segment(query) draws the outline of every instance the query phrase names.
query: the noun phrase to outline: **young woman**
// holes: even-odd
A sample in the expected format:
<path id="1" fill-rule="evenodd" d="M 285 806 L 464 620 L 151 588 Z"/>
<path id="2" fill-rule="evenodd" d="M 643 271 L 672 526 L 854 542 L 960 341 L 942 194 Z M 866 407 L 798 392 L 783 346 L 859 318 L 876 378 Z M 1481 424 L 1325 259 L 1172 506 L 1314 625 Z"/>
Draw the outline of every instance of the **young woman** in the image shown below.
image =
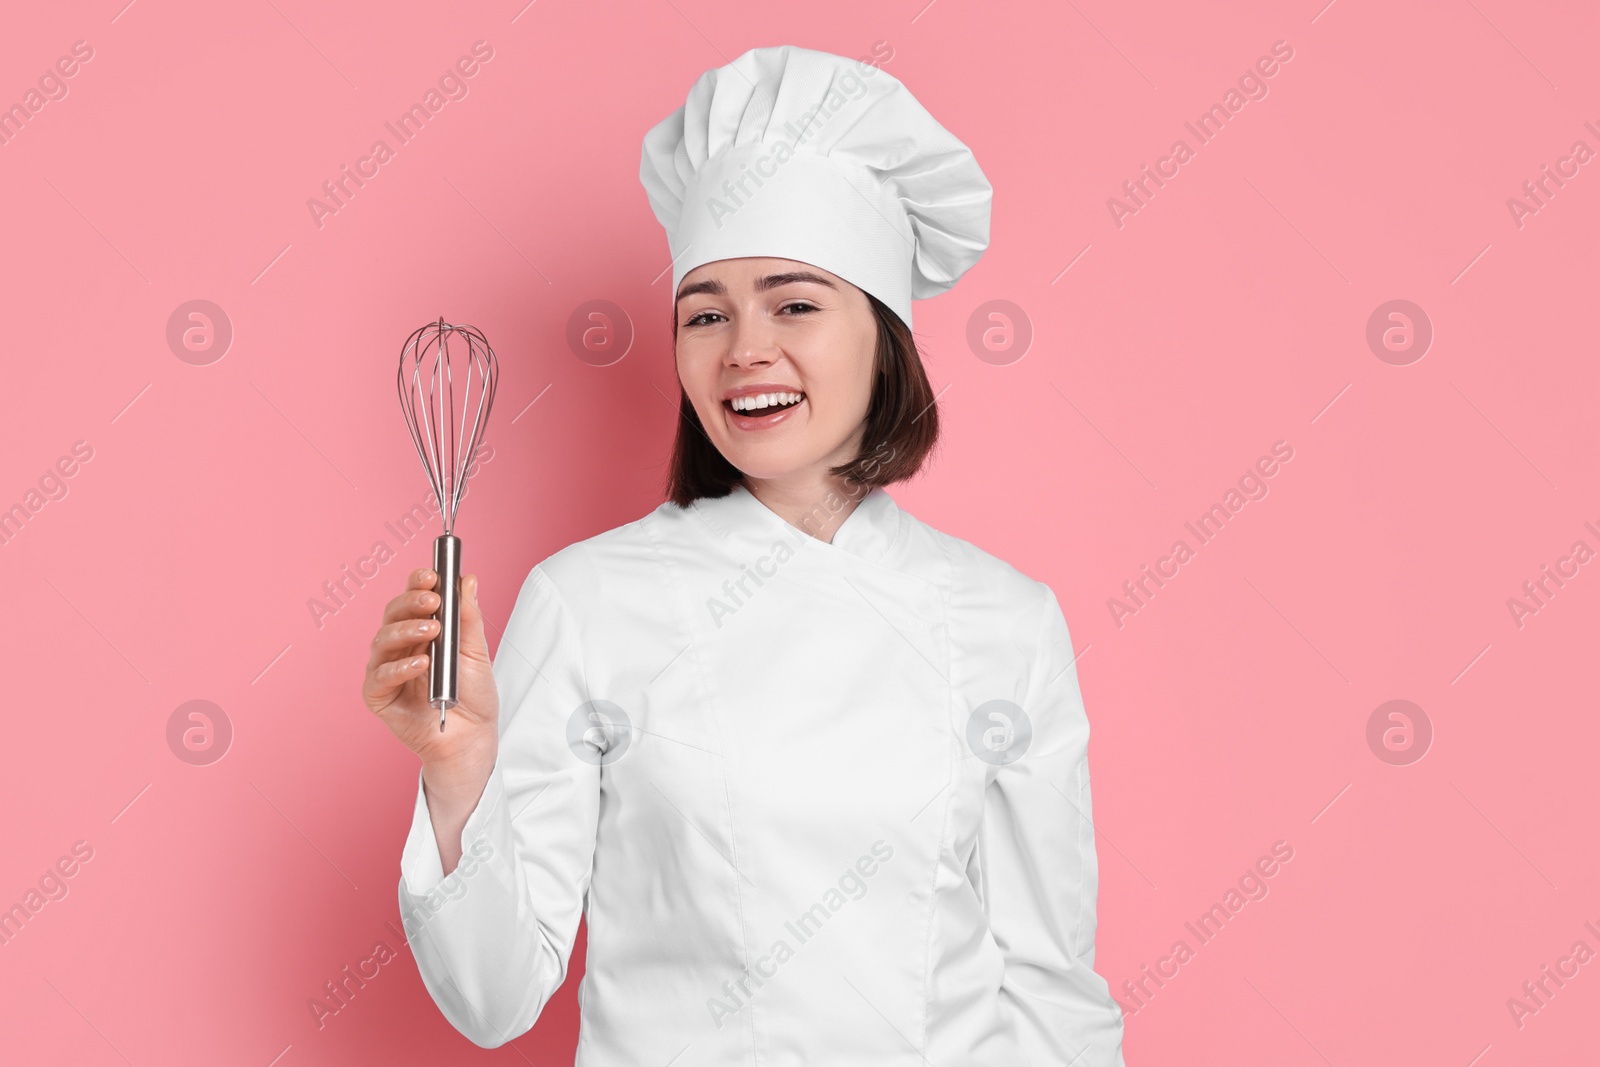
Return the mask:
<path id="1" fill-rule="evenodd" d="M 699 79 L 684 106 L 646 136 L 642 176 L 674 255 L 674 338 L 682 407 L 666 502 L 640 519 L 565 548 L 531 569 L 491 665 L 473 575 L 463 576 L 461 702 L 441 734 L 425 696 L 435 574 L 421 569 L 386 609 L 366 672 L 365 701 L 422 761 L 413 825 L 402 856 L 399 905 L 424 983 L 447 1019 L 479 1046 L 496 1047 L 527 1031 L 565 977 L 580 915 L 589 925 L 577 1065 L 955 1065 L 1111 1067 L 1122 1063 L 1120 1014 L 1093 965 L 1097 882 L 1084 715 L 1067 626 L 1050 588 L 902 511 L 882 487 L 915 475 L 938 436 L 937 408 L 910 331 L 911 300 L 949 289 L 987 247 L 990 188 L 969 152 L 885 72 L 834 55 L 788 47 L 756 49 Z"/>

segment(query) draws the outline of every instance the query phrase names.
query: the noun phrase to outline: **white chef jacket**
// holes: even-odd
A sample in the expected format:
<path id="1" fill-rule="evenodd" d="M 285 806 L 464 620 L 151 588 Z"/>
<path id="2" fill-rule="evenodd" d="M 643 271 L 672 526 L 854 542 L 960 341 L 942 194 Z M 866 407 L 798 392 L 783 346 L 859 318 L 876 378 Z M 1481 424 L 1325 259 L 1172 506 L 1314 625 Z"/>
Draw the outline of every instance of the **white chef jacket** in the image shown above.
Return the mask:
<path id="1" fill-rule="evenodd" d="M 743 488 L 681 508 L 669 501 L 640 519 L 564 548 L 533 568 L 521 589 L 492 665 L 501 703 L 497 764 L 462 834 L 463 862 L 445 878 L 421 780 L 400 868 L 399 907 L 422 979 L 444 1016 L 476 1045 L 494 1048 L 528 1031 L 565 977 L 581 912 L 589 930 L 576 1067 L 880 1067 L 935 1064 L 941 1067 L 1122 1067 L 1122 1016 L 1094 965 L 1097 876 L 1086 751 L 1089 734 L 1066 625 L 1052 590 L 966 542 L 922 524 L 878 487 L 865 495 L 828 543 L 797 529 Z"/>

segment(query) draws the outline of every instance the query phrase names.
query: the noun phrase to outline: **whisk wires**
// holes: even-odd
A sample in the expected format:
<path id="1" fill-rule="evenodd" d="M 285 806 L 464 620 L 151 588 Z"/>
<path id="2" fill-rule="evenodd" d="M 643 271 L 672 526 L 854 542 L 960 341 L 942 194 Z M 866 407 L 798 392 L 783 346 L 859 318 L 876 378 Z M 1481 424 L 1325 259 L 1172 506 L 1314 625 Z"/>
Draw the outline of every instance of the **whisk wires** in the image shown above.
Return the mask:
<path id="1" fill-rule="evenodd" d="M 414 331 L 403 346 L 397 381 L 402 412 L 437 499 L 445 533 L 451 535 L 478 445 L 482 438 L 497 388 L 498 362 L 482 332 L 471 326 L 448 324 L 441 318 Z"/>

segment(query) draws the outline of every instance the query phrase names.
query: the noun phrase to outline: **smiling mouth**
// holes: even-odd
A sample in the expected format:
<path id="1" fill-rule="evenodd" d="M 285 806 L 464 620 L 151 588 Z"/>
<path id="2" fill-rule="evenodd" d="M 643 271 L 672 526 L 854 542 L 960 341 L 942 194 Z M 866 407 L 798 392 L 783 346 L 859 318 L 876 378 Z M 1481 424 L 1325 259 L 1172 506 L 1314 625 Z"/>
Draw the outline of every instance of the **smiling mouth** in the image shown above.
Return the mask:
<path id="1" fill-rule="evenodd" d="M 734 407 L 734 398 L 723 401 L 724 408 L 738 416 L 755 419 L 767 418 L 795 407 L 807 397 L 804 393 L 798 393 L 799 399 L 787 402 L 779 402 L 777 397 L 769 394 L 765 398 L 766 402 L 758 407 Z M 762 403 L 763 397 L 737 398 L 741 404 Z"/>

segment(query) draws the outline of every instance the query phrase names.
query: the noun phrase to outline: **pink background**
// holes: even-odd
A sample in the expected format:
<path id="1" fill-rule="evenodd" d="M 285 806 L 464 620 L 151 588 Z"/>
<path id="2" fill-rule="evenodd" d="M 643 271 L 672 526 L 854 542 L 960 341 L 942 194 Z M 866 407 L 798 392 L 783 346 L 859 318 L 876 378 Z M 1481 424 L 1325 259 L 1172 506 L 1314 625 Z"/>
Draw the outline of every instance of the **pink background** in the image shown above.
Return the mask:
<path id="1" fill-rule="evenodd" d="M 917 305 L 918 331 L 947 430 L 936 464 L 891 494 L 910 512 L 1053 585 L 1082 654 L 1102 876 L 1097 967 L 1126 1004 L 1129 1064 L 1558 1064 L 1593 1058 L 1600 962 L 1590 962 L 1519 1026 L 1506 1002 L 1600 927 L 1594 667 L 1600 564 L 1592 560 L 1519 626 L 1507 602 L 1580 541 L 1600 551 L 1593 324 L 1600 162 L 1589 162 L 1520 226 L 1507 202 L 1600 126 L 1596 9 L 1576 2 L 1132 4 L 742 4 L 709 0 L 420 4 L 97 2 L 12 5 L 0 43 L 0 105 L 23 97 L 81 39 L 94 54 L 0 151 L 7 323 L 0 508 L 18 504 L 80 440 L 93 454 L 0 550 L 8 713 L 0 908 L 19 902 L 78 841 L 93 855 L 0 951 L 0 1062 L 100 1064 L 570 1063 L 580 969 L 516 1047 L 478 1054 L 435 1010 L 396 931 L 398 861 L 414 798 L 417 762 L 363 709 L 357 687 L 381 606 L 426 557 L 426 538 L 401 546 L 383 525 L 423 499 L 425 485 L 393 396 L 394 361 L 406 333 L 439 314 L 483 328 L 503 360 L 500 398 L 461 529 L 491 623 L 502 627 L 528 567 L 565 545 L 656 507 L 674 420 L 666 243 L 637 180 L 641 139 L 705 69 L 770 43 L 872 54 L 973 150 L 996 189 L 991 250 L 951 294 Z M 1279 440 L 1294 456 L 1153 598 L 1119 625 L 1107 602 L 1157 560 Z M 167 721 L 191 699 L 217 704 L 234 730 L 225 759 L 193 767 L 168 747 Z M 565 339 L 573 310 L 594 299 L 620 306 L 638 334 L 620 362 L 580 358 Z M 1434 731 L 1424 758 L 1394 766 L 1367 744 L 1368 718 L 1389 699 L 1413 701 Z M 494 54 L 408 145 L 383 130 L 480 39 Z M 214 301 L 233 324 L 231 347 L 184 362 L 165 339 L 169 316 L 190 299 Z M 1186 929 L 1280 840 L 1294 855 L 1208 944 Z M 1279 41 L 1294 51 L 1210 144 L 1185 129 Z M 1385 362 L 1366 341 L 1374 310 L 1399 298 L 1421 307 L 1434 340 Z M 305 202 L 382 137 L 395 156 L 319 228 Z M 307 603 L 382 538 L 401 554 L 319 627 Z M 1034 330 L 1027 353 L 969 347 L 968 324 L 991 299 L 1015 303 Z M 1106 202 L 1181 137 L 1196 154 L 1119 228 Z M 320 1028 L 306 1003 L 383 941 L 399 955 Z M 1194 955 L 1140 1001 L 1122 991 L 1182 939 Z"/>

